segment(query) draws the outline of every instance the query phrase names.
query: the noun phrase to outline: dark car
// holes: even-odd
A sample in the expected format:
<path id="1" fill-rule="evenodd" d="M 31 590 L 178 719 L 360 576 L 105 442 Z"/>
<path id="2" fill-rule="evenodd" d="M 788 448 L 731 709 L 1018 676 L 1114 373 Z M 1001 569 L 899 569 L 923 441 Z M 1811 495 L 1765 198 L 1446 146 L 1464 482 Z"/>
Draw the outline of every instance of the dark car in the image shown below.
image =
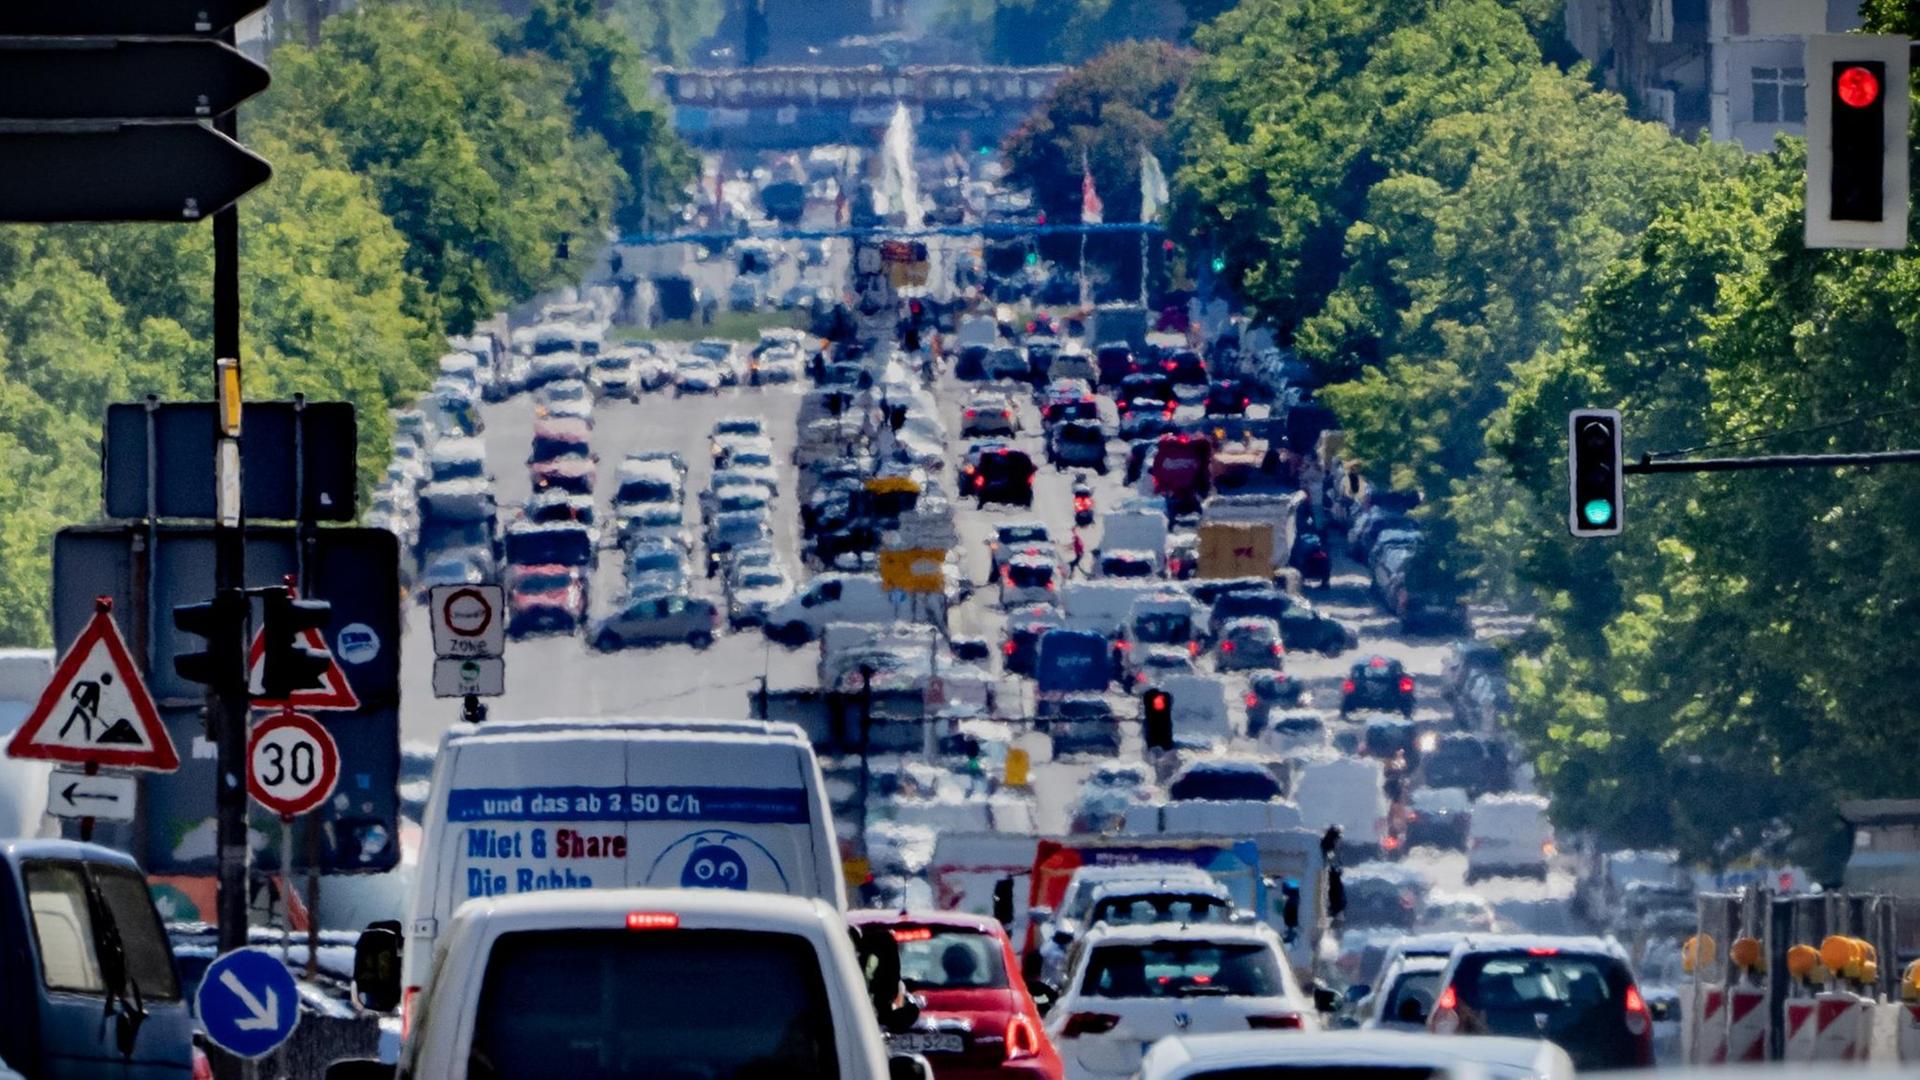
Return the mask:
<path id="1" fill-rule="evenodd" d="M 1288 650 L 1311 651 L 1330 656 L 1335 655 L 1357 646 L 1358 637 L 1355 631 L 1335 618 L 1307 608 L 1303 603 L 1297 603 L 1279 617 L 1283 640 Z"/>
<path id="2" fill-rule="evenodd" d="M 1281 671 L 1255 671 L 1248 676 L 1248 688 L 1245 696 L 1248 736 L 1257 736 L 1265 726 L 1270 712 L 1301 707 L 1308 702 L 1309 696 L 1302 682 Z"/>
<path id="3" fill-rule="evenodd" d="M 1391 864 L 1369 863 L 1349 869 L 1343 879 L 1347 903 L 1345 915 L 1346 926 L 1353 928 L 1381 927 L 1411 930 L 1415 928 L 1419 912 L 1425 901 L 1428 887 L 1418 874 Z"/>
<path id="4" fill-rule="evenodd" d="M 1176 402 L 1172 383 L 1165 374 L 1148 372 L 1128 376 L 1122 380 L 1115 397 L 1117 411 L 1124 413 L 1143 410 L 1162 411 L 1170 409 Z M 1139 404 L 1145 402 L 1156 403 L 1150 406 Z"/>
<path id="5" fill-rule="evenodd" d="M 1415 680 L 1408 674 L 1400 661 L 1374 656 L 1353 666 L 1342 684 L 1341 716 L 1345 716 L 1356 709 L 1375 709 L 1401 712 L 1411 717 L 1415 700 Z"/>
<path id="6" fill-rule="evenodd" d="M 1175 352 L 1162 361 L 1160 366 L 1173 385 L 1183 386 L 1206 385 L 1210 379 L 1206 362 L 1198 353 L 1191 350 L 1183 349 Z"/>
<path id="7" fill-rule="evenodd" d="M 1618 947 L 1597 939 L 1540 937 L 1468 939 L 1456 951 L 1440 985 L 1444 986 L 1428 1023 L 1429 1030 L 1441 1034 L 1489 1034 L 1549 1040 L 1568 1052 L 1578 1072 L 1653 1066 L 1652 1016 Z"/>
<path id="8" fill-rule="evenodd" d="M 1253 587 L 1222 592 L 1215 597 L 1208 623 L 1207 634 L 1209 640 L 1217 640 L 1226 624 L 1236 619 L 1253 617 L 1268 618 L 1280 621 L 1294 606 L 1296 601 L 1291 595 L 1260 581 Z"/>
<path id="9" fill-rule="evenodd" d="M 1375 716 L 1368 719 L 1363 730 L 1361 748 L 1362 755 L 1389 762 L 1400 755 L 1410 764 L 1418 759 L 1420 728 L 1409 719 L 1386 716 Z"/>
<path id="10" fill-rule="evenodd" d="M 1214 382 L 1210 385 L 1204 404 L 1207 415 L 1224 416 L 1242 416 L 1252 401 L 1250 391 L 1238 380 L 1227 379 Z"/>
<path id="11" fill-rule="evenodd" d="M 1509 759 L 1505 744 L 1493 737 L 1467 732 L 1450 732 L 1439 736 L 1432 749 L 1425 754 L 1421 764 L 1424 785 L 1435 787 L 1460 787 L 1474 797 L 1508 790 L 1511 785 Z"/>
<path id="12" fill-rule="evenodd" d="M 1289 557 L 1289 565 L 1300 572 L 1303 583 L 1318 583 L 1321 588 L 1327 588 L 1330 584 L 1332 560 L 1323 538 L 1318 532 L 1302 531 L 1297 536 Z"/>
<path id="13" fill-rule="evenodd" d="M 1055 608 L 1050 605 L 1039 605 L 1045 613 L 1035 613 L 1029 618 L 1021 620 L 1018 613 L 1010 617 L 1007 635 L 1002 644 L 1005 672 L 1032 677 L 1036 670 L 1038 640 L 1046 631 L 1062 626 L 1062 621 Z"/>
<path id="14" fill-rule="evenodd" d="M 1028 358 L 1019 349 L 1011 347 L 999 347 L 990 351 L 983 364 L 983 371 L 986 378 L 992 380 L 1005 380 L 1026 381 L 1031 378 L 1032 369 Z"/>
<path id="15" fill-rule="evenodd" d="M 1099 386 L 1117 386 L 1127 377 L 1139 371 L 1131 348 L 1124 343 L 1105 343 L 1096 347 L 1095 354 Z"/>
<path id="16" fill-rule="evenodd" d="M 1174 801 L 1208 800 L 1213 801 L 1265 801 L 1284 797 L 1284 789 L 1270 771 L 1256 762 L 1220 759 L 1197 761 L 1185 767 L 1170 782 L 1167 788 L 1167 799 Z"/>
<path id="17" fill-rule="evenodd" d="M 1075 421 L 1055 424 L 1047 438 L 1048 459 L 1058 468 L 1090 467 L 1103 476 L 1108 472 L 1106 436 L 1098 421 Z"/>
<path id="18" fill-rule="evenodd" d="M 1110 702 L 1099 693 L 1074 693 L 1042 698 L 1036 703 L 1041 729 L 1050 735 L 1056 753 L 1117 753 L 1123 746 L 1122 732 Z"/>
<path id="19" fill-rule="evenodd" d="M 1465 851 L 1471 816 L 1471 801 L 1466 791 L 1453 787 L 1423 787 L 1412 792 L 1407 801 L 1405 836 L 1407 845 L 1432 847 L 1458 851 Z"/>
<path id="20" fill-rule="evenodd" d="M 977 381 L 986 379 L 985 362 L 991 350 L 991 346 L 977 343 L 961 347 L 954 364 L 953 374 L 956 379 L 968 381 Z"/>
<path id="21" fill-rule="evenodd" d="M 972 475 L 972 493 L 982 508 L 989 502 L 1031 507 L 1033 500 L 1033 478 L 1037 470 L 1028 454 L 1011 448 L 1001 448 L 982 453 Z"/>

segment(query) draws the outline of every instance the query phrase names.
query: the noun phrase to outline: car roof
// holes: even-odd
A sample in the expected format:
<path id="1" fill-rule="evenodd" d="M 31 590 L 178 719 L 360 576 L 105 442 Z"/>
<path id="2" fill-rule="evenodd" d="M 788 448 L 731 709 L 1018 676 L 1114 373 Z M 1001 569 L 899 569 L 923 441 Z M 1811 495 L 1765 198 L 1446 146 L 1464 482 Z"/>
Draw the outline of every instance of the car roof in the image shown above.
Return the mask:
<path id="1" fill-rule="evenodd" d="M 1201 894 L 1216 898 L 1231 899 L 1231 892 L 1217 881 L 1177 876 L 1160 876 L 1137 879 L 1130 878 L 1095 884 L 1092 894 L 1094 902 L 1122 895 L 1141 895 L 1158 893 Z"/>
<path id="2" fill-rule="evenodd" d="M 1105 944 L 1149 944 L 1157 942 L 1189 941 L 1278 945 L 1278 937 L 1272 929 L 1260 923 L 1150 924 L 1117 926 L 1103 923 L 1091 928 L 1084 939 L 1089 946 Z"/>
<path id="3" fill-rule="evenodd" d="M 1555 950 L 1564 953 L 1606 956 L 1624 962 L 1628 959 L 1620 944 L 1612 939 L 1591 935 L 1500 934 L 1464 934 L 1454 947 L 1453 954 L 1457 956 L 1473 953 L 1523 952 L 1533 950 Z"/>
<path id="4" fill-rule="evenodd" d="M 1276 1039 L 1271 1032 L 1235 1033 L 1172 1036 L 1157 1043 L 1151 1056 L 1156 1064 L 1201 1066 L 1204 1070 L 1266 1064 L 1313 1065 L 1410 1065 L 1443 1068 L 1459 1061 L 1532 1067 L 1543 1055 L 1552 1056 L 1551 1044 L 1529 1039 L 1493 1036 L 1462 1037 L 1411 1032 L 1360 1030 L 1293 1032 Z"/>
<path id="5" fill-rule="evenodd" d="M 951 910 L 915 909 L 885 910 L 850 910 L 846 915 L 847 922 L 856 925 L 908 924 L 958 928 L 995 936 L 1004 935 L 1004 930 L 997 921 L 987 916 Z"/>

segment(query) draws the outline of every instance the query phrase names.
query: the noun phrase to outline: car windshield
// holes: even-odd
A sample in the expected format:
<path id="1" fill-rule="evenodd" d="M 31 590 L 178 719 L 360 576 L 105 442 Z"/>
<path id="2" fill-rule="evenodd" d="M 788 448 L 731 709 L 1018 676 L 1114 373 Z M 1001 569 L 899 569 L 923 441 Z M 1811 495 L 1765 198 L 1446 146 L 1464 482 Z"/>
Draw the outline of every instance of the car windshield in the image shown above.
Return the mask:
<path id="1" fill-rule="evenodd" d="M 839 1076 L 833 1010 L 814 945 L 795 935 L 736 930 L 612 931 L 508 932 L 494 941 L 487 963 L 467 1061 L 467 1075 L 478 1080 L 537 1077 L 597 1080 L 637 1076 L 699 1077 L 703 1080 L 750 1080 L 772 1076 L 827 1080 Z M 752 1008 L 741 1008 L 742 994 L 751 995 Z"/>
<path id="2" fill-rule="evenodd" d="M 1127 578 L 1140 578 L 1152 576 L 1153 566 L 1149 560 L 1130 556 L 1109 556 L 1102 560 L 1102 572 L 1106 577 Z"/>
<path id="3" fill-rule="evenodd" d="M 666 502 L 674 500 L 677 495 L 675 487 L 672 483 L 663 479 L 631 479 L 622 483 L 617 492 L 616 501 L 624 503 L 637 503 Z"/>
<path id="4" fill-rule="evenodd" d="M 1047 529 L 1039 524 L 1030 526 L 1005 526 L 1000 529 L 999 540 L 1004 545 L 1017 545 L 1023 543 L 1037 541 L 1046 541 L 1048 537 Z"/>
<path id="5" fill-rule="evenodd" d="M 762 424 L 758 419 L 750 418 L 729 418 L 717 422 L 714 429 L 714 435 L 759 435 L 762 431 Z"/>
<path id="6" fill-rule="evenodd" d="M 1013 585 L 1023 588 L 1037 588 L 1044 587 L 1053 581 L 1054 569 L 1051 564 L 1039 563 L 1012 563 L 1007 570 L 1008 576 Z"/>
<path id="7" fill-rule="evenodd" d="M 650 506 L 639 514 L 636 519 L 643 526 L 675 526 L 683 524 L 683 514 L 680 506 L 669 504 Z"/>
<path id="8" fill-rule="evenodd" d="M 956 929 L 902 926 L 894 929 L 893 934 L 899 946 L 902 980 L 910 990 L 1003 989 L 1009 985 L 1002 949 L 997 939 L 982 933 Z"/>
<path id="9" fill-rule="evenodd" d="M 742 587 L 750 589 L 771 588 L 782 586 L 786 582 L 780 574 L 772 572 L 753 572 L 745 575 L 741 581 Z"/>
<path id="10" fill-rule="evenodd" d="M 695 357 L 715 361 L 723 361 L 731 355 L 731 346 L 724 342 L 702 341 L 693 345 L 689 351 Z"/>
<path id="11" fill-rule="evenodd" d="M 1089 958 L 1081 992 L 1087 996 L 1109 998 L 1175 998 L 1193 996 L 1277 997 L 1284 994 L 1286 988 L 1273 950 L 1265 945 L 1195 941 L 1164 941 L 1151 943 L 1117 942 L 1096 947 Z"/>
<path id="12" fill-rule="evenodd" d="M 1283 791 L 1277 779 L 1263 770 L 1198 768 L 1176 778 L 1168 787 L 1168 798 L 1176 800 L 1247 800 L 1262 801 L 1282 797 Z"/>
<path id="13" fill-rule="evenodd" d="M 728 456 L 728 464 L 730 468 L 772 468 L 774 464 L 772 457 L 765 452 L 757 451 L 736 451 Z"/>
<path id="14" fill-rule="evenodd" d="M 636 553 L 629 563 L 630 573 L 637 574 L 664 571 L 678 571 L 682 565 L 680 556 L 669 550 L 658 550 L 654 551 Z"/>
<path id="15" fill-rule="evenodd" d="M 571 576 L 557 572 L 527 573 L 519 578 L 518 586 L 521 590 L 531 592 L 548 592 L 565 590 L 571 584 Z"/>

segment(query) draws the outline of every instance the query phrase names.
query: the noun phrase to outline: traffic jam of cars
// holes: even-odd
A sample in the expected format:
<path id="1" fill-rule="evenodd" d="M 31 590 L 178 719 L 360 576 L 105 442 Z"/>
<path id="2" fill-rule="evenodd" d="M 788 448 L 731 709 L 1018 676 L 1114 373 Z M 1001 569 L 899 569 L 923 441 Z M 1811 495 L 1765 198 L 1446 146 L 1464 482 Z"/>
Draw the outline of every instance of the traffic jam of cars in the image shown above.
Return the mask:
<path id="1" fill-rule="evenodd" d="M 815 685 L 746 691 L 748 720 L 494 720 L 446 735 L 434 758 L 419 883 L 404 929 L 362 935 L 361 960 L 394 976 L 360 995 L 411 1019 L 402 1063 L 422 1077 L 484 1054 L 498 1075 L 555 1075 L 576 1054 L 624 1062 L 625 1075 L 1173 1077 L 1380 1058 L 1423 1071 L 1545 1077 L 1650 1065 L 1674 1052 L 1665 983 L 1678 979 L 1647 910 L 1621 921 L 1611 858 L 1558 847 L 1547 810 L 1499 729 L 1506 699 L 1498 642 L 1477 637 L 1467 608 L 1421 592 L 1407 559 L 1423 542 L 1417 500 L 1367 483 L 1301 364 L 1152 325 L 1141 309 L 1111 304 L 1022 327 L 1008 308 L 927 305 L 945 347 L 857 349 L 783 330 L 749 341 L 608 344 L 587 312 L 551 311 L 510 349 L 511 387 L 472 378 L 474 349 L 445 361 L 437 415 L 402 417 L 383 507 L 418 556 L 416 586 L 499 580 L 516 638 L 576 637 L 588 651 L 645 658 L 667 645 L 714 652 L 735 639 L 818 658 Z M 698 462 L 667 445 L 600 462 L 593 443 L 635 400 L 722 395 Z M 479 417 L 532 409 L 528 499 L 509 511 L 493 500 Z M 572 1001 L 637 996 L 646 1023 L 605 1030 Z M 1691 904 L 1684 872 L 1658 860 L 1635 871 Z M 598 569 L 618 566 L 616 595 L 589 598 Z M 896 553 L 932 546 L 908 572 Z"/>

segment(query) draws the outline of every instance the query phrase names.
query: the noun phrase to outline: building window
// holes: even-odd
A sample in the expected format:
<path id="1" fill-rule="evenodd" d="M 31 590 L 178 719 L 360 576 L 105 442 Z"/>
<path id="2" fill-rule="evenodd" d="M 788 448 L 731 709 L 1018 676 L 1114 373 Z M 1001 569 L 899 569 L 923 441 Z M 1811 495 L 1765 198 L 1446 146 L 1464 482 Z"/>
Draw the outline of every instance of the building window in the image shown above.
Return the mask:
<path id="1" fill-rule="evenodd" d="M 1802 124 L 1805 120 L 1806 83 L 1804 68 L 1794 67 L 1784 68 L 1756 67 L 1752 69 L 1753 121 L 1760 123 Z"/>

